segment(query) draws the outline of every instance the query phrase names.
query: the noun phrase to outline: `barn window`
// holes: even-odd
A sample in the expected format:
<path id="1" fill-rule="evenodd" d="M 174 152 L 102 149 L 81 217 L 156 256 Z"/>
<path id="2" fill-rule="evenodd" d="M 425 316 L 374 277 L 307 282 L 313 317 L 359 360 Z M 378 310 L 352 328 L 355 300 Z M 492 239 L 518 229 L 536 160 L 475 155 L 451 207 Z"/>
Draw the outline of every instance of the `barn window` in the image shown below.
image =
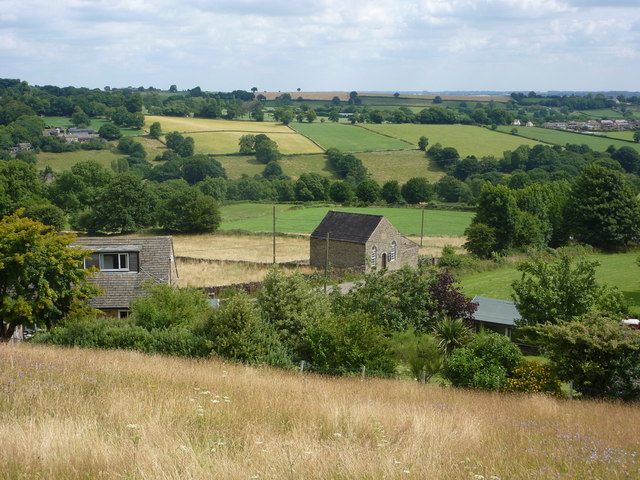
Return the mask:
<path id="1" fill-rule="evenodd" d="M 129 271 L 129 253 L 105 253 L 100 255 L 99 263 L 101 271 Z"/>
<path id="2" fill-rule="evenodd" d="M 374 246 L 371 251 L 371 267 L 376 267 L 377 263 L 377 248 Z"/>
<path id="3" fill-rule="evenodd" d="M 391 247 L 389 255 L 389 261 L 392 262 L 396 260 L 397 252 L 397 245 L 396 241 L 394 241 L 391 243 Z"/>

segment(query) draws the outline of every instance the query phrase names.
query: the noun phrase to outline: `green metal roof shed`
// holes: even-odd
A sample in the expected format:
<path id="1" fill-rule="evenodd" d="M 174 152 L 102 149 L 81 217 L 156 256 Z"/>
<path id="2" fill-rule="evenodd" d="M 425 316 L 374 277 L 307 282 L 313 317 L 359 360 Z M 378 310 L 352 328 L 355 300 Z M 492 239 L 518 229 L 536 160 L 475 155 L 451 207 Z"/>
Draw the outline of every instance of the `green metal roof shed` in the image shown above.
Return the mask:
<path id="1" fill-rule="evenodd" d="M 478 304 L 477 310 L 474 314 L 474 319 L 477 325 L 483 325 L 494 330 L 504 331 L 504 334 L 510 337 L 512 329 L 515 325 L 515 322 L 522 319 L 517 309 L 514 302 L 503 300 L 479 296 L 475 296 L 472 301 Z"/>

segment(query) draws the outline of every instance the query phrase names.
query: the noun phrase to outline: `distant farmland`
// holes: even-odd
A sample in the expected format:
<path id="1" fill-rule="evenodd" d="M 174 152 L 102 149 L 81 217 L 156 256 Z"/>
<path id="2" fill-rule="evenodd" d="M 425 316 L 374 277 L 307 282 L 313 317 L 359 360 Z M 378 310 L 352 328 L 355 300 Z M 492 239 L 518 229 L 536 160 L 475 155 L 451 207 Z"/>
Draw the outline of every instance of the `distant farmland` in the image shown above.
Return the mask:
<path id="1" fill-rule="evenodd" d="M 429 146 L 439 143 L 443 146 L 448 146 L 456 148 L 462 157 L 473 155 L 480 157 L 490 155 L 501 157 L 504 151 L 513 150 L 523 144 L 533 146 L 539 143 L 532 140 L 514 137 L 495 132 L 486 128 L 468 125 L 433 125 L 411 124 L 365 124 L 361 128 L 399 138 L 411 143 L 417 147 L 417 143 L 420 136 L 426 136 L 429 140 Z"/>
<path id="2" fill-rule="evenodd" d="M 563 146 L 567 144 L 587 145 L 592 149 L 598 151 L 605 151 L 608 147 L 612 145 L 617 148 L 628 146 L 633 148 L 640 152 L 640 144 L 607 138 L 597 135 L 574 133 L 566 131 L 537 127 L 519 127 L 517 130 L 517 136 L 529 138 L 549 143 Z M 503 132 L 510 132 L 513 127 L 505 126 L 499 126 L 497 129 Z"/>
<path id="3" fill-rule="evenodd" d="M 405 235 L 420 235 L 422 216 L 422 210 L 415 208 L 390 208 L 380 207 L 358 208 L 328 207 L 309 207 L 307 208 L 286 210 L 276 215 L 276 230 L 281 233 L 302 233 L 307 234 L 312 232 L 329 210 L 384 215 Z M 470 212 L 431 210 L 424 210 L 425 214 L 424 227 L 424 234 L 430 236 L 462 236 L 466 228 L 470 223 L 474 213 Z M 260 216 L 255 216 L 232 221 L 223 221 L 220 230 L 245 230 L 255 232 L 267 232 L 272 231 L 272 217 L 269 209 Z M 222 210 L 223 218 L 228 217 L 225 213 L 225 206 Z M 236 215 L 239 210 L 236 206 Z"/>
<path id="4" fill-rule="evenodd" d="M 305 137 L 297 133 L 287 126 L 273 122 L 235 121 L 212 119 L 172 117 L 146 116 L 146 128 L 153 122 L 159 122 L 164 133 L 176 131 L 194 138 L 196 153 L 211 154 L 227 154 L 239 152 L 238 141 L 241 136 L 247 134 L 266 134 L 273 140 L 277 142 L 280 150 L 283 154 L 302 153 L 319 153 L 323 150 Z"/>
<path id="5" fill-rule="evenodd" d="M 336 148 L 345 152 L 410 149 L 415 147 L 409 143 L 395 138 L 386 137 L 375 132 L 366 130 L 358 126 L 335 123 L 296 123 L 291 126 L 297 131 L 310 138 L 325 149 Z"/>

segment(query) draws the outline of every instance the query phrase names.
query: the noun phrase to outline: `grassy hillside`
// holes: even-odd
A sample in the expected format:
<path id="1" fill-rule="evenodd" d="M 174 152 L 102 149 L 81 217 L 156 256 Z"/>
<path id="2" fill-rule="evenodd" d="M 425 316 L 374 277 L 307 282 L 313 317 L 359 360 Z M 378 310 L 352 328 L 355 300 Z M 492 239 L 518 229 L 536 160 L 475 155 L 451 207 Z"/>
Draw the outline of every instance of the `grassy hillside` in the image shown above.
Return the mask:
<path id="1" fill-rule="evenodd" d="M 619 288 L 623 293 L 633 311 L 640 314 L 640 268 L 634 263 L 639 253 L 628 253 L 626 254 L 601 254 L 588 256 L 589 260 L 597 260 L 600 264 L 596 271 L 597 278 L 599 282 L 608 284 Z M 461 277 L 460 281 L 464 291 L 469 296 L 478 295 L 502 299 L 511 300 L 511 283 L 520 277 L 521 273 L 516 270 L 516 266 L 512 264 L 498 270 L 472 274 Z"/>
<path id="2" fill-rule="evenodd" d="M 363 164 L 367 169 L 371 177 L 381 184 L 389 180 L 398 180 L 401 184 L 413 177 L 426 177 L 431 183 L 435 182 L 445 174 L 443 170 L 427 158 L 424 152 L 419 150 L 400 150 L 398 151 L 385 151 L 357 153 L 356 156 L 361 159 Z"/>
<path id="3" fill-rule="evenodd" d="M 624 146 L 629 146 L 636 149 L 640 152 L 640 144 L 621 141 L 596 135 L 573 133 L 566 131 L 550 129 L 538 127 L 519 127 L 517 130 L 517 136 L 529 138 L 557 145 L 576 144 L 580 145 L 584 144 L 588 145 L 591 149 L 598 151 L 605 151 L 611 144 L 617 148 Z M 499 126 L 497 129 L 503 132 L 510 132 L 513 127 L 505 126 Z"/>
<path id="4" fill-rule="evenodd" d="M 112 161 L 118 158 L 126 158 L 126 155 L 115 153 L 109 150 L 92 150 L 88 151 L 82 150 L 72 152 L 58 153 L 41 152 L 37 155 L 37 169 L 43 169 L 48 165 L 56 172 L 61 172 L 69 169 L 78 162 L 88 160 L 96 161 L 106 168 L 110 168 Z"/>
<path id="5" fill-rule="evenodd" d="M 406 235 L 420 235 L 422 210 L 409 208 L 386 208 L 380 207 L 358 208 L 328 207 L 310 207 L 308 208 L 294 208 L 277 212 L 276 231 L 283 233 L 311 233 L 329 210 L 333 210 L 380 215 L 385 215 L 397 229 Z M 473 217 L 473 212 L 425 210 L 424 235 L 435 236 L 443 235 L 454 236 L 461 236 Z M 257 211 L 252 204 L 232 205 L 236 219 L 241 208 L 248 212 L 244 218 L 232 220 L 225 207 L 222 208 L 223 220 L 220 230 L 230 230 L 237 229 L 258 232 L 272 232 L 272 220 L 271 211 L 268 206 L 263 206 L 263 215 L 257 215 Z"/>
<path id="6" fill-rule="evenodd" d="M 601 402 L 557 400 L 542 396 L 518 396 L 426 386 L 411 381 L 324 377 L 204 360 L 190 360 L 116 351 L 95 351 L 2 344 L 0 350 L 0 478 L 81 479 L 261 479 L 464 479 L 627 479 L 636 477 L 640 412 L 637 406 Z"/>
<path id="7" fill-rule="evenodd" d="M 501 157 L 504 151 L 513 150 L 523 144 L 534 146 L 538 142 L 527 139 L 514 137 L 495 132 L 486 128 L 468 125 L 429 125 L 407 124 L 367 124 L 360 127 L 373 131 L 399 138 L 411 143 L 417 148 L 417 143 L 420 136 L 426 136 L 429 140 L 429 146 L 439 142 L 444 146 L 455 147 L 463 158 L 468 155 L 474 155 L 478 157 L 490 155 Z"/>
<path id="8" fill-rule="evenodd" d="M 300 153 L 314 153 L 323 152 L 320 148 L 308 139 L 286 126 L 275 122 L 235 121 L 216 119 L 209 119 L 186 117 L 175 117 L 147 116 L 145 123 L 147 129 L 154 122 L 159 122 L 164 133 L 175 131 L 194 137 L 196 153 L 226 154 L 239 152 L 238 140 L 241 136 L 247 134 L 266 134 L 273 140 L 277 142 L 280 150 L 283 154 Z"/>
<path id="9" fill-rule="evenodd" d="M 398 139 L 387 137 L 371 131 L 363 129 L 358 126 L 338 123 L 293 123 L 292 126 L 295 130 L 312 139 L 325 149 L 332 148 L 336 148 L 344 152 L 384 150 L 394 150 L 416 148 L 408 142 Z"/>

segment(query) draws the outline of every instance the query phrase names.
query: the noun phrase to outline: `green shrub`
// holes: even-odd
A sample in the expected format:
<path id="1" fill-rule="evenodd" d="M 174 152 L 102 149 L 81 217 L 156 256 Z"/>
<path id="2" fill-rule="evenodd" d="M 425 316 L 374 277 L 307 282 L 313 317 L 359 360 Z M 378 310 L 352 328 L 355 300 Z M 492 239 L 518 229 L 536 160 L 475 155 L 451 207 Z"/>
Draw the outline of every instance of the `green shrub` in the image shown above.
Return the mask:
<path id="1" fill-rule="evenodd" d="M 545 393 L 556 396 L 562 396 L 560 381 L 555 375 L 550 366 L 539 362 L 521 359 L 519 363 L 512 372 L 504 386 L 504 391 L 530 393 Z"/>
<path id="2" fill-rule="evenodd" d="M 391 347 L 397 360 L 398 360 L 408 365 L 414 377 L 419 380 L 423 378 L 426 382 L 434 375 L 438 373 L 442 365 L 442 354 L 438 345 L 437 339 L 431 335 L 417 333 L 412 329 L 402 332 L 395 333 L 391 339 Z"/>
<path id="3" fill-rule="evenodd" d="M 180 288 L 165 284 L 151 284 L 146 287 L 150 295 L 139 297 L 132 302 L 131 306 L 132 318 L 135 324 L 148 330 L 160 328 L 167 328 L 179 325 L 192 325 L 204 319 L 211 308 L 208 303 L 206 295 L 202 291 L 192 287 Z"/>
<path id="4" fill-rule="evenodd" d="M 359 371 L 363 366 L 372 374 L 389 375 L 395 373 L 395 363 L 383 331 L 368 314 L 358 311 L 350 314 L 329 317 L 326 321 L 315 322 L 307 328 L 307 338 L 309 345 L 312 364 L 323 370 L 328 370 L 332 373 L 346 373 Z"/>
<path id="5" fill-rule="evenodd" d="M 518 363 L 522 355 L 518 347 L 505 336 L 494 333 L 479 333 L 466 347 L 453 350 L 446 362 L 442 375 L 455 386 L 489 389 L 498 389 L 503 387 L 508 376 Z"/>

